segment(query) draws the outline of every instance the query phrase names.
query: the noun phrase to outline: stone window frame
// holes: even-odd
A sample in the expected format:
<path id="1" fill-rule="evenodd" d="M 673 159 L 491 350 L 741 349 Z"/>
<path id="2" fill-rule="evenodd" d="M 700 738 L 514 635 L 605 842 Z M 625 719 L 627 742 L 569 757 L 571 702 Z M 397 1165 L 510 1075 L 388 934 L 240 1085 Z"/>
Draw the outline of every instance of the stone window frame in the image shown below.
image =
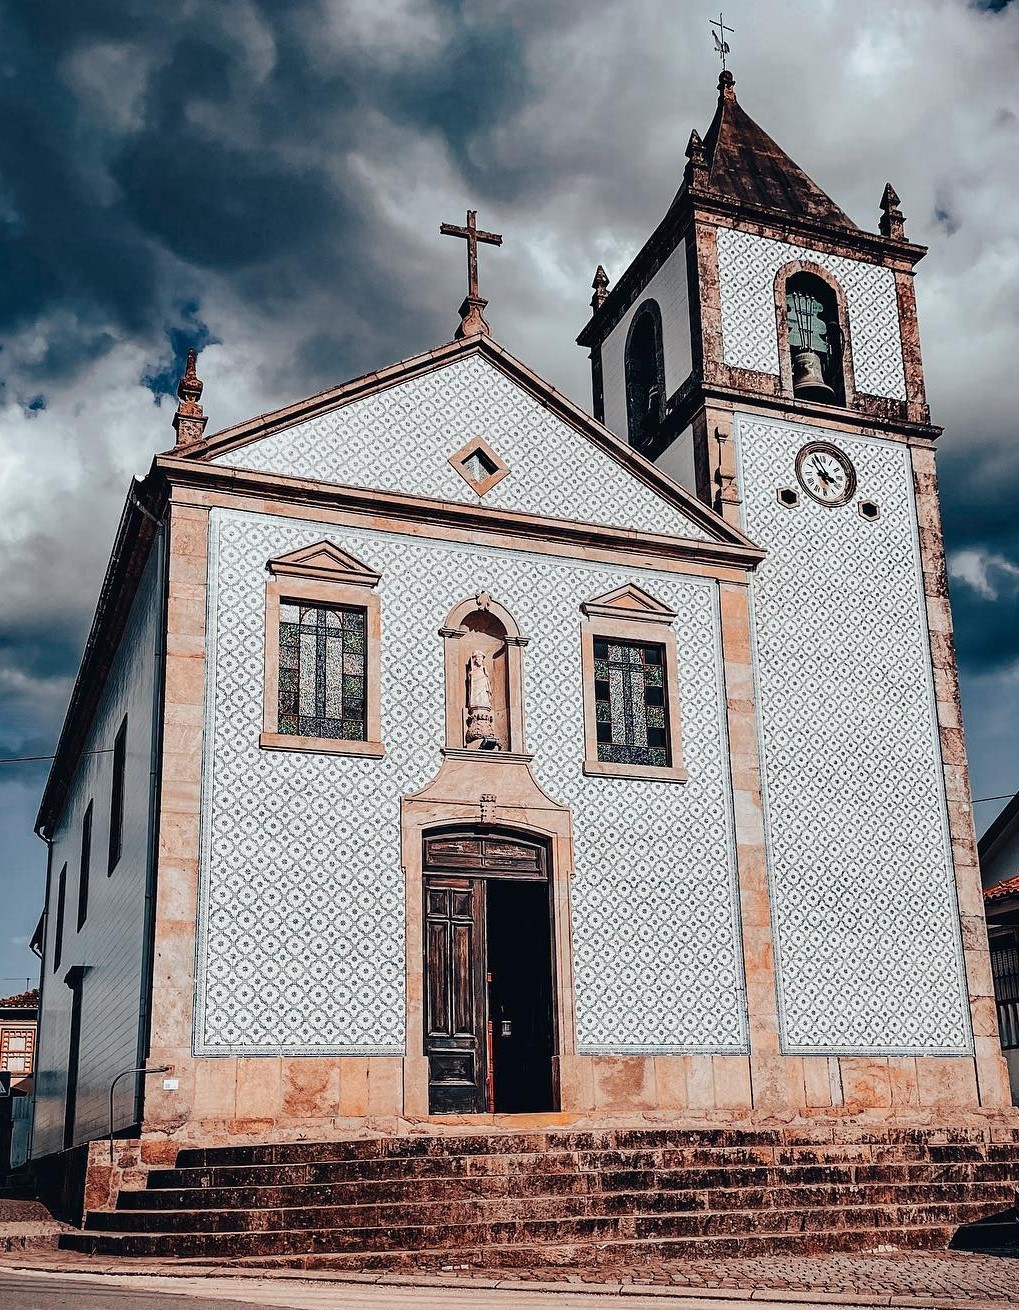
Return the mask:
<path id="1" fill-rule="evenodd" d="M 780 389 L 784 397 L 795 399 L 792 374 L 792 360 L 789 336 L 787 297 L 788 280 L 798 275 L 806 274 L 816 278 L 827 286 L 835 296 L 841 340 L 840 344 L 843 399 L 823 406 L 827 409 L 853 409 L 857 398 L 848 302 L 841 284 L 825 267 L 808 260 L 793 260 L 782 265 L 775 274 L 774 285 L 776 323 L 778 336 Z"/>
<path id="2" fill-rule="evenodd" d="M 265 600 L 265 647 L 263 701 L 263 725 L 258 744 L 263 749 L 379 759 L 386 753 L 381 733 L 381 601 L 375 589 L 382 575 L 326 540 L 268 561 Z M 287 602 L 333 607 L 355 608 L 365 611 L 366 649 L 365 740 L 357 741 L 278 733 L 280 605 Z"/>
<path id="3" fill-rule="evenodd" d="M 583 771 L 586 776 L 609 777 L 680 783 L 686 782 L 690 776 L 684 765 L 682 742 L 682 718 L 679 691 L 678 645 L 673 625 L 678 614 L 633 583 L 582 603 L 581 643 L 585 752 Z M 667 735 L 670 763 L 666 767 L 603 761 L 598 758 L 594 647 L 595 638 L 662 646 L 667 710 Z"/>

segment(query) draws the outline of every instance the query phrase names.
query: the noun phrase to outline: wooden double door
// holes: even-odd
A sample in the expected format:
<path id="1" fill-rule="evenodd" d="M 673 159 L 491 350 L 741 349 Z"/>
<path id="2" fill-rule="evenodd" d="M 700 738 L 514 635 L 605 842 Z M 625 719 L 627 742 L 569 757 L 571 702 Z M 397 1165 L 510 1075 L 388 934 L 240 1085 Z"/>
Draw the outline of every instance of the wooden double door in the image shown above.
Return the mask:
<path id="1" fill-rule="evenodd" d="M 548 852 L 543 844 L 510 835 L 461 832 L 427 837 L 424 848 L 425 945 L 425 1052 L 429 1062 L 429 1113 L 522 1113 L 554 1110 L 554 989 Z"/>

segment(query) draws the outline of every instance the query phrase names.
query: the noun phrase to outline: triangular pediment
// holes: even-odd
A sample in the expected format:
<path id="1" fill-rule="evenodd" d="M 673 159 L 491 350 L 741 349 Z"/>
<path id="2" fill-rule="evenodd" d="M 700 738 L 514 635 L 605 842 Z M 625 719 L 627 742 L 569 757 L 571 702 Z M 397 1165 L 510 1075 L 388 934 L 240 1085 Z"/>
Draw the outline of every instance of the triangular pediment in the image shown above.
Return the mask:
<path id="1" fill-rule="evenodd" d="M 629 583 L 581 604 L 582 611 L 590 616 L 616 616 L 639 620 L 670 622 L 676 618 L 676 612 L 634 583 Z"/>
<path id="2" fill-rule="evenodd" d="M 327 541 L 321 541 L 277 557 L 268 561 L 267 568 L 273 576 L 287 576 L 339 581 L 347 584 L 375 587 L 382 575 L 348 552 Z"/>
<path id="3" fill-rule="evenodd" d="M 285 498 L 289 486 L 304 497 L 310 489 L 342 488 L 344 494 L 369 493 L 381 503 L 397 499 L 404 515 L 462 519 L 466 511 L 508 529 L 512 521 L 534 535 L 543 519 L 549 535 L 605 530 L 650 542 L 652 549 L 691 553 L 697 544 L 752 567 L 763 554 L 739 531 L 484 334 L 460 340 L 217 434 L 159 458 L 166 472 L 197 466 L 271 479 L 275 498 Z M 501 477 L 467 476 L 456 466 L 467 442 L 480 448 Z"/>

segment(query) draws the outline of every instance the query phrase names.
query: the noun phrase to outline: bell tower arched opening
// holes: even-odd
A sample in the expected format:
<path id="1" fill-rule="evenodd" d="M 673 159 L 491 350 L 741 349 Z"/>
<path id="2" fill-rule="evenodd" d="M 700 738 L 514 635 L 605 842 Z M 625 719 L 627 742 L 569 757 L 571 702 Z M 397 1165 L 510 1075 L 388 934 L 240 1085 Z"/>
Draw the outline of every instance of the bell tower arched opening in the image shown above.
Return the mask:
<path id="1" fill-rule="evenodd" d="M 632 319 L 626 341 L 624 358 L 628 437 L 630 445 L 642 450 L 657 435 L 664 414 L 665 400 L 665 378 L 662 319 L 660 309 L 656 301 L 649 299 L 640 306 Z"/>
<path id="2" fill-rule="evenodd" d="M 784 294 L 781 304 L 784 344 L 792 393 L 798 399 L 816 403 L 844 406 L 847 402 L 845 367 L 845 351 L 846 335 L 840 298 L 834 286 L 826 279 L 811 271 L 790 272 L 784 280 Z"/>

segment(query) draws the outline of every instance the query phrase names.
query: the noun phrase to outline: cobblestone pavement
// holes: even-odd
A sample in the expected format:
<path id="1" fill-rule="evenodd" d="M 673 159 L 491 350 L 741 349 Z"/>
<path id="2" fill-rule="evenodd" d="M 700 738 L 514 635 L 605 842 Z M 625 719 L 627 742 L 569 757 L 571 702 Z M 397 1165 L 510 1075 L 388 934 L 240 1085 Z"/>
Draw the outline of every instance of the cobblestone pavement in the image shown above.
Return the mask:
<path id="1" fill-rule="evenodd" d="M 581 1293 L 582 1304 L 604 1304 L 615 1296 L 636 1310 L 644 1293 L 660 1302 L 671 1293 L 681 1310 L 691 1310 L 704 1303 L 791 1302 L 804 1306 L 832 1305 L 952 1308 L 1019 1306 L 1019 1253 L 998 1255 L 957 1252 L 890 1252 L 870 1255 L 788 1256 L 702 1261 L 643 1261 L 639 1264 L 591 1267 L 535 1265 L 528 1268 L 452 1267 L 431 1262 L 414 1272 L 393 1273 L 284 1269 L 267 1264 L 203 1265 L 187 1261 L 118 1259 L 51 1250 L 0 1256 L 0 1275 L 19 1269 L 64 1276 L 76 1274 L 104 1275 L 113 1283 L 141 1286 L 156 1277 L 162 1290 L 183 1293 L 187 1284 L 199 1278 L 208 1292 L 214 1282 L 220 1294 L 239 1300 L 245 1297 L 273 1304 L 293 1304 L 296 1288 L 283 1300 L 270 1301 L 268 1297 L 285 1283 L 316 1287 L 316 1293 L 302 1304 L 328 1305 L 324 1284 L 347 1290 L 335 1304 L 347 1306 L 354 1282 L 361 1284 L 364 1306 L 384 1304 L 367 1295 L 367 1283 L 382 1288 L 461 1289 L 476 1310 L 510 1304 L 502 1294 L 532 1289 L 545 1304 L 565 1310 L 572 1293 Z M 421 1305 L 438 1304 L 426 1298 Z"/>
<path id="2" fill-rule="evenodd" d="M 994 1255 L 959 1252 L 894 1252 L 878 1255 L 779 1256 L 703 1261 L 646 1261 L 630 1266 L 605 1266 L 587 1269 L 535 1265 L 525 1269 L 484 1268 L 484 1276 L 519 1280 L 584 1282 L 660 1286 L 695 1289 L 763 1290 L 855 1294 L 860 1298 L 911 1296 L 980 1301 L 999 1299 L 1019 1305 L 1019 1251 L 1012 1255 Z"/>

